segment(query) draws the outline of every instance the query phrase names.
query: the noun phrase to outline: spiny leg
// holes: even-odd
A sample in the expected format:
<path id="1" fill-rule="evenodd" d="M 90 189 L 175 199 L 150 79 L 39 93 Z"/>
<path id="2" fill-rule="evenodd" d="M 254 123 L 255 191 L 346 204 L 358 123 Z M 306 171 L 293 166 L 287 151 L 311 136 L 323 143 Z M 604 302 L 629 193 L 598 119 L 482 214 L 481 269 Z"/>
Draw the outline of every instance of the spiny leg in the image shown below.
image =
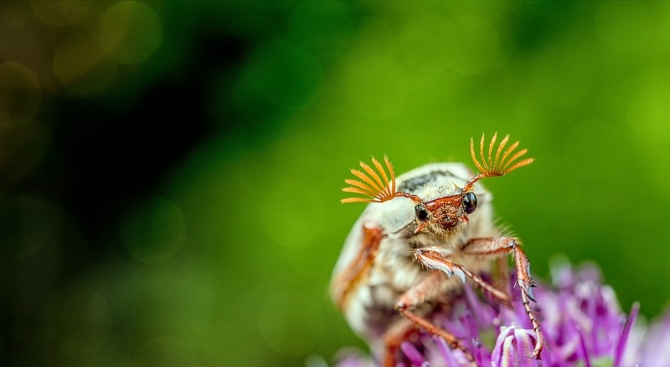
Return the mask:
<path id="1" fill-rule="evenodd" d="M 518 244 L 516 239 L 512 237 L 502 237 L 498 238 L 475 238 L 470 240 L 462 247 L 461 251 L 469 255 L 498 257 L 507 254 L 512 254 L 514 259 L 515 267 L 517 274 L 517 283 L 521 289 L 522 303 L 532 325 L 536 336 L 537 341 L 531 357 L 539 359 L 541 351 L 544 345 L 544 340 L 541 331 L 539 322 L 530 306 L 530 300 L 535 301 L 532 290 L 535 285 L 530 274 L 530 264 L 525 253 Z"/>
<path id="2" fill-rule="evenodd" d="M 448 260 L 450 254 L 441 249 L 424 248 L 416 251 L 415 254 L 415 258 L 423 265 L 429 268 L 439 270 L 445 273 L 449 276 L 456 275 L 460 277 L 464 283 L 466 276 L 475 282 L 479 286 L 488 292 L 508 307 L 511 308 L 511 300 L 507 293 L 500 291 L 489 284 L 479 276 L 471 272 L 461 265 Z"/>
<path id="3" fill-rule="evenodd" d="M 468 361 L 470 362 L 471 366 L 476 367 L 475 359 L 458 338 L 433 323 L 426 318 L 412 311 L 417 306 L 429 299 L 436 297 L 444 289 L 440 285 L 445 281 L 444 277 L 439 271 L 435 271 L 411 288 L 401 296 L 395 307 L 401 314 L 419 328 L 431 334 L 443 338 L 452 349 L 457 349 L 461 350 Z M 390 352 L 387 344 L 387 356 Z"/>

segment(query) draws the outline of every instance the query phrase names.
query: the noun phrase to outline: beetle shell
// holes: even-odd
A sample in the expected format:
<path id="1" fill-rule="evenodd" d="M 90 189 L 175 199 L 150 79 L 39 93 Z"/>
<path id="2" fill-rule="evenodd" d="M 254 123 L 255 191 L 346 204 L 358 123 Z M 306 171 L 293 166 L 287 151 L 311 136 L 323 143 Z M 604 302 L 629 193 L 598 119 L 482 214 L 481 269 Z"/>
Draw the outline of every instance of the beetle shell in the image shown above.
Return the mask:
<path id="1" fill-rule="evenodd" d="M 470 238 L 498 236 L 500 232 L 494 225 L 490 193 L 483 188 L 480 183 L 475 183 L 475 192 L 479 207 L 469 216 L 467 221 L 441 235 L 424 231 L 415 235 L 417 224 L 414 201 L 404 197 L 397 197 L 386 202 L 369 204 L 354 225 L 346 240 L 333 274 L 331 282 L 331 295 L 335 303 L 341 307 L 351 328 L 370 343 L 372 348 L 377 351 L 382 347 L 380 338 L 400 317 L 393 307 L 401 295 L 429 274 L 412 256 L 416 249 L 426 247 L 437 247 L 451 252 L 454 262 L 464 266 L 475 274 L 489 269 L 491 261 L 472 256 L 460 256 L 459 251 Z M 426 202 L 442 197 L 456 194 L 475 174 L 462 163 L 434 163 L 419 167 L 402 175 L 397 178 L 398 191 L 416 195 Z M 340 275 L 361 251 L 363 245 L 364 227 L 380 228 L 384 234 L 372 262 L 361 278 L 353 284 L 341 284 Z M 438 305 L 448 305 L 451 298 L 462 289 L 463 283 L 457 276 L 446 280 L 441 284 L 440 299 L 426 299 L 417 311 L 427 313 Z"/>

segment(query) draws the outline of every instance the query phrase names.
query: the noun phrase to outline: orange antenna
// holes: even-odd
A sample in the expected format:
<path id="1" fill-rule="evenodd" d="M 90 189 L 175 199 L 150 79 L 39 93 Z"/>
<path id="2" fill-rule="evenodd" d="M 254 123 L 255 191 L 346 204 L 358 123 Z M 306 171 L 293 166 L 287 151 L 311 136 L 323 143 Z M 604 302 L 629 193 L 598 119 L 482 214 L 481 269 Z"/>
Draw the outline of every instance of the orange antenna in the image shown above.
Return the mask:
<path id="1" fill-rule="evenodd" d="M 373 170 L 370 166 L 361 161 L 360 166 L 364 169 L 365 173 L 355 169 L 351 169 L 351 173 L 362 181 L 351 179 L 345 179 L 345 182 L 351 186 L 343 188 L 342 191 L 350 193 L 358 193 L 367 197 L 355 197 L 342 199 L 341 203 L 364 202 L 376 202 L 381 203 L 393 199 L 396 195 L 396 185 L 395 176 L 392 165 L 387 156 L 384 156 L 384 161 L 390 176 L 390 180 L 381 163 L 372 156 L 372 161 L 377 171 Z"/>
<path id="2" fill-rule="evenodd" d="M 495 152 L 495 157 L 493 154 L 497 136 L 497 131 L 493 136 L 489 144 L 487 157 L 485 154 L 485 137 L 482 133 L 480 144 L 479 154 L 481 162 L 477 159 L 474 148 L 474 142 L 471 138 L 470 151 L 474 165 L 479 169 L 480 173 L 468 182 L 465 186 L 464 191 L 470 189 L 475 182 L 484 177 L 493 177 L 502 176 L 521 167 L 531 164 L 534 160 L 532 157 L 517 161 L 528 152 L 526 148 L 513 153 L 519 144 L 518 140 L 505 149 L 505 147 L 509 140 L 509 133 L 500 141 L 500 144 Z"/>

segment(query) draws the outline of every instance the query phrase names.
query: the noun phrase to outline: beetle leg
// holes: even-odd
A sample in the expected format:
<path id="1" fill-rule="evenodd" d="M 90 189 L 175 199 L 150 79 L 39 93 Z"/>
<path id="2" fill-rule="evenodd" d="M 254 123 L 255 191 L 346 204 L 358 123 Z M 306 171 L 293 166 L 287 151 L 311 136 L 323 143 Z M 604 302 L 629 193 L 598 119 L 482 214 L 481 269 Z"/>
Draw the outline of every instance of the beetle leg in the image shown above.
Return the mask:
<path id="1" fill-rule="evenodd" d="M 424 248 L 416 251 L 415 254 L 416 259 L 423 265 L 429 268 L 439 270 L 450 276 L 455 275 L 461 277 L 464 283 L 466 276 L 475 282 L 479 286 L 484 289 L 508 307 L 511 308 L 511 299 L 506 293 L 499 290 L 490 285 L 479 276 L 471 272 L 461 265 L 447 260 L 448 255 L 439 249 Z"/>
<path id="2" fill-rule="evenodd" d="M 514 259 L 515 267 L 517 274 L 517 283 L 521 289 L 522 302 L 525 310 L 531 322 L 537 341 L 532 356 L 534 358 L 539 358 L 544 342 L 541 332 L 539 322 L 530 306 L 530 300 L 535 301 L 532 293 L 532 289 L 535 285 L 530 274 L 530 264 L 525 253 L 518 244 L 516 239 L 512 237 L 491 238 L 475 238 L 470 240 L 462 247 L 461 251 L 467 254 L 475 256 L 485 256 L 498 257 L 507 254 L 512 254 Z"/>
<path id="3" fill-rule="evenodd" d="M 503 257 L 499 257 L 499 258 L 495 260 L 496 274 L 492 281 L 492 285 L 497 289 L 505 293 L 509 297 L 511 294 L 509 286 L 509 274 L 507 262 L 507 259 Z"/>
<path id="4" fill-rule="evenodd" d="M 407 319 L 399 319 L 386 331 L 383 337 L 384 344 L 386 349 L 383 358 L 381 366 L 386 367 L 396 367 L 396 362 L 395 357 L 403 341 L 410 339 L 411 334 L 417 330 L 412 323 L 412 322 Z"/>
<path id="5" fill-rule="evenodd" d="M 407 319 L 419 328 L 424 330 L 429 333 L 443 338 L 452 349 L 457 349 L 461 350 L 472 366 L 476 366 L 474 358 L 470 352 L 465 348 L 459 338 L 441 328 L 430 321 L 426 318 L 415 313 L 413 309 L 427 300 L 432 298 L 441 292 L 442 288 L 440 285 L 444 280 L 443 276 L 439 271 L 435 271 L 404 293 L 396 304 L 395 308 Z M 387 343 L 387 350 L 384 360 L 384 366 L 393 366 L 393 358 L 395 353 L 394 346 L 388 344 L 393 338 L 384 338 Z"/>
<path id="6" fill-rule="evenodd" d="M 385 235 L 381 227 L 369 225 L 363 225 L 363 242 L 360 251 L 352 262 L 342 272 L 334 284 L 335 290 L 335 301 L 338 307 L 343 311 L 346 307 L 347 299 L 350 293 L 361 280 L 363 280 L 375 258 L 381 241 Z"/>

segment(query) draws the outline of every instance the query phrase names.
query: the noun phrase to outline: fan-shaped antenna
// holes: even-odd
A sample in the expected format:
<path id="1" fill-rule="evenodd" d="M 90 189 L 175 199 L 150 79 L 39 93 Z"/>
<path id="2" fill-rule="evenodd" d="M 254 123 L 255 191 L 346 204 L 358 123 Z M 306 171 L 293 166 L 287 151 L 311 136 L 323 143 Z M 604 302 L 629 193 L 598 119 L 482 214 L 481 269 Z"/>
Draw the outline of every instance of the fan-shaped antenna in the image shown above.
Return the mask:
<path id="1" fill-rule="evenodd" d="M 361 161 L 360 165 L 363 171 L 351 169 L 351 173 L 361 180 L 349 179 L 345 179 L 345 182 L 351 186 L 341 189 L 345 192 L 364 195 L 364 197 L 354 197 L 342 199 L 341 203 L 364 202 L 376 202 L 381 203 L 393 199 L 396 195 L 396 185 L 395 176 L 392 165 L 387 156 L 384 156 L 384 160 L 389 176 L 379 161 L 372 157 L 372 162 L 377 171 L 376 171 L 368 165 Z"/>
<path id="2" fill-rule="evenodd" d="M 527 148 L 514 152 L 519 145 L 519 141 L 514 142 L 506 150 L 505 148 L 509 140 L 509 133 L 504 137 L 495 151 L 495 155 L 493 155 L 497 137 L 497 131 L 493 136 L 489 144 L 487 155 L 485 155 L 485 137 L 483 133 L 480 140 L 479 155 L 481 163 L 477 158 L 474 147 L 474 140 L 471 138 L 470 151 L 473 162 L 480 172 L 480 173 L 468 182 L 464 187 L 464 191 L 471 189 L 475 182 L 484 177 L 493 177 L 502 176 L 521 167 L 531 164 L 535 160 L 532 158 L 527 158 L 519 161 L 519 159 L 527 153 Z"/>

